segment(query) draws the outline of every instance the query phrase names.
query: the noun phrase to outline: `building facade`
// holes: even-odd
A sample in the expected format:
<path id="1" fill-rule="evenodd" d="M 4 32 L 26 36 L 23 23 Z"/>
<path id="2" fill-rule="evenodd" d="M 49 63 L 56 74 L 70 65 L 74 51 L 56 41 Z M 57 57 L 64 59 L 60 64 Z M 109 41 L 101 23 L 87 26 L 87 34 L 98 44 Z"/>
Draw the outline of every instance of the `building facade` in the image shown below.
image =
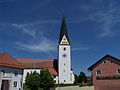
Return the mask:
<path id="1" fill-rule="evenodd" d="M 120 90 L 120 60 L 112 56 L 108 55 L 105 56 L 97 62 L 90 67 L 88 68 L 91 72 L 92 70 L 92 76 L 94 88 L 94 90 Z"/>
<path id="2" fill-rule="evenodd" d="M 16 60 L 8 54 L 6 53 L 1 53 L 0 56 L 0 90 L 22 90 L 23 84 L 22 85 L 23 79 L 23 72 L 24 66 L 18 62 L 16 61 L 18 60 Z"/>

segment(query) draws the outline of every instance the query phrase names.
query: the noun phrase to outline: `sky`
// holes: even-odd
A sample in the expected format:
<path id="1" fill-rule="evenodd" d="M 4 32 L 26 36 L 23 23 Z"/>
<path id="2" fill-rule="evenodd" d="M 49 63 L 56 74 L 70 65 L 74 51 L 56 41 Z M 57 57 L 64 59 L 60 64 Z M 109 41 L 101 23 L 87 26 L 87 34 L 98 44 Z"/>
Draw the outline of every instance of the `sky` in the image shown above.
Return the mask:
<path id="1" fill-rule="evenodd" d="M 0 0 L 0 53 L 6 52 L 13 56 L 15 58 L 25 58 L 48 59 L 54 59 L 58 58 L 58 53 L 57 49 L 61 24 L 62 16 L 63 16 L 62 12 L 64 11 L 66 19 L 67 24 L 67 28 L 71 45 L 72 65 L 75 74 L 79 74 L 82 71 L 86 73 L 86 75 L 90 75 L 92 73 L 86 69 L 89 67 L 100 59 L 104 56 L 109 54 L 119 59 L 120 59 L 120 7 L 119 2 L 120 4 L 120 0 Z"/>

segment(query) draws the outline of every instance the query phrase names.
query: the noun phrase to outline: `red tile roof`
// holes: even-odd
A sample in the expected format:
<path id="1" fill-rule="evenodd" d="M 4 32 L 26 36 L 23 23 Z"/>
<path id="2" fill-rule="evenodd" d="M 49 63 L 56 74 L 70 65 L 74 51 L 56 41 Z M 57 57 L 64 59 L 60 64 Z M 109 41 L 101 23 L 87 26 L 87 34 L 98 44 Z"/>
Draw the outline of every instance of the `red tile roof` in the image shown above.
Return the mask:
<path id="1" fill-rule="evenodd" d="M 57 68 L 58 66 L 56 62 L 58 61 L 54 59 L 16 59 L 21 63 L 28 69 L 40 69 L 47 68 L 52 75 L 56 76 L 58 74 L 57 71 L 58 71 Z"/>
<path id="2" fill-rule="evenodd" d="M 19 68 L 24 69 L 24 66 L 11 56 L 7 53 L 0 53 L 0 66 L 4 66 L 8 67 Z"/>

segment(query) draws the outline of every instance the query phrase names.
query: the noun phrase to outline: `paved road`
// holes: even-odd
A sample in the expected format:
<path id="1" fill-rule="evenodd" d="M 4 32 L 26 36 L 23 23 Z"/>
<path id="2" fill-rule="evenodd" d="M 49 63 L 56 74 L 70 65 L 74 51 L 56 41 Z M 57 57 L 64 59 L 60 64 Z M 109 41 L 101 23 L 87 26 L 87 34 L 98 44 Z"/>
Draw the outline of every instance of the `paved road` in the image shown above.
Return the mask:
<path id="1" fill-rule="evenodd" d="M 89 87 L 85 87 L 73 86 L 70 86 L 66 87 L 59 87 L 55 89 L 58 90 L 94 90 L 94 87 L 93 86 Z"/>

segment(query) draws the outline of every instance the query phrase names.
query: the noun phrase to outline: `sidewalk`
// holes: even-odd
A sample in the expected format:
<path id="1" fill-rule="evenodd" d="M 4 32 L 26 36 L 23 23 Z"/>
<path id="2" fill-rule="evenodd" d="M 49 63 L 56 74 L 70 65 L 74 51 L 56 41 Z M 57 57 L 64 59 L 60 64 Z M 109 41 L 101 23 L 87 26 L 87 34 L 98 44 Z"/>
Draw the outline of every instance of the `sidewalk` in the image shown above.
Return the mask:
<path id="1" fill-rule="evenodd" d="M 88 86 L 86 87 L 72 86 L 67 86 L 69 87 L 57 87 L 56 90 L 94 90 L 94 87 L 93 86 L 89 87 Z"/>

